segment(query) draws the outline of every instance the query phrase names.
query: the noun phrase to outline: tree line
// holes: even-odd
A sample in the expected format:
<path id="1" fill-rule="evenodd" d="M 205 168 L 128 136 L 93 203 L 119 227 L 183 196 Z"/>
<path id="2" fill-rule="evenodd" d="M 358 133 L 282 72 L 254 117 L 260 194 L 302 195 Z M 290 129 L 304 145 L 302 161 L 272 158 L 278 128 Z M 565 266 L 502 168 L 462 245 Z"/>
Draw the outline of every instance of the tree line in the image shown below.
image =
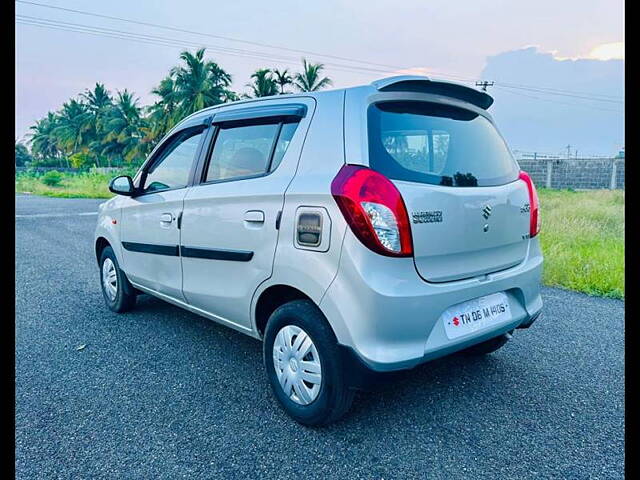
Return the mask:
<path id="1" fill-rule="evenodd" d="M 302 58 L 302 71 L 294 72 L 284 69 L 260 68 L 251 75 L 247 93 L 239 94 L 231 90 L 232 76 L 215 62 L 205 58 L 205 48 L 192 52 L 182 51 L 178 65 L 170 69 L 169 74 L 150 92 L 158 98 L 151 106 L 140 106 L 138 97 L 126 89 L 111 94 L 101 82 L 64 103 L 58 111 L 51 112 L 31 126 L 27 142 L 29 148 L 16 140 L 15 147 L 16 166 L 48 166 L 81 168 L 91 166 L 108 167 L 140 164 L 155 145 L 171 128 L 188 115 L 207 107 L 245 98 L 262 97 L 288 93 L 317 91 L 332 84 L 331 79 L 322 75 L 324 65 L 311 63 Z"/>

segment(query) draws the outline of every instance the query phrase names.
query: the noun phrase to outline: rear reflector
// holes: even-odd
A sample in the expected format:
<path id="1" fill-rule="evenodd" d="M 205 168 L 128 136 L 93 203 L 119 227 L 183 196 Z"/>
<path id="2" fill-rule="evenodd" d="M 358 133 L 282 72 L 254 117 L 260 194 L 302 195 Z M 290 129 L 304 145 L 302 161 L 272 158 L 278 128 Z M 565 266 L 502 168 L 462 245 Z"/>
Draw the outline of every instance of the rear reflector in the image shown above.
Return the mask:
<path id="1" fill-rule="evenodd" d="M 373 251 L 383 255 L 390 256 L 405 257 L 413 255 L 412 239 L 408 217 L 405 205 L 400 193 L 392 182 L 381 174 L 368 168 L 351 165 L 344 165 L 333 181 L 331 187 L 332 194 L 349 226 L 358 239 L 366 246 Z"/>
<path id="2" fill-rule="evenodd" d="M 540 231 L 541 227 L 538 195 L 534 184 L 530 176 L 525 171 L 520 171 L 519 178 L 527 185 L 529 197 L 530 215 L 530 238 L 535 237 Z"/>

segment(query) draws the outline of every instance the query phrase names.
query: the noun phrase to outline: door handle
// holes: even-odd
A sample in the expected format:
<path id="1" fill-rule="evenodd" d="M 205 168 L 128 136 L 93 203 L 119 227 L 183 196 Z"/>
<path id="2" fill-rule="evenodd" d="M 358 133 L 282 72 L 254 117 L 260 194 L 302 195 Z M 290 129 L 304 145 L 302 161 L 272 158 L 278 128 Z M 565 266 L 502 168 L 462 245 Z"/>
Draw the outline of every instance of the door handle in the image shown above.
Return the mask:
<path id="1" fill-rule="evenodd" d="M 259 223 L 263 223 L 265 219 L 264 212 L 262 211 L 254 210 L 250 210 L 252 211 L 247 211 L 244 216 L 244 220 L 248 222 Z"/>
<path id="2" fill-rule="evenodd" d="M 160 220 L 161 224 L 168 224 L 172 223 L 174 218 L 172 214 L 170 213 L 165 213 L 161 215 Z"/>

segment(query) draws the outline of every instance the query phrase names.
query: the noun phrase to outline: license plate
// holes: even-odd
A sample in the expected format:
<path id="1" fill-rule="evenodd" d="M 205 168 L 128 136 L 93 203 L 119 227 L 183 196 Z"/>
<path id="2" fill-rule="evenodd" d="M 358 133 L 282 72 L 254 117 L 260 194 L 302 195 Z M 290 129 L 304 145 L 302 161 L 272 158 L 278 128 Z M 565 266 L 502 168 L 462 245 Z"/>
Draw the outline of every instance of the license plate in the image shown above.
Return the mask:
<path id="1" fill-rule="evenodd" d="M 510 306 L 506 293 L 499 292 L 452 306 L 443 313 L 441 317 L 444 324 L 446 334 L 449 340 L 473 333 L 500 323 L 511 318 Z"/>

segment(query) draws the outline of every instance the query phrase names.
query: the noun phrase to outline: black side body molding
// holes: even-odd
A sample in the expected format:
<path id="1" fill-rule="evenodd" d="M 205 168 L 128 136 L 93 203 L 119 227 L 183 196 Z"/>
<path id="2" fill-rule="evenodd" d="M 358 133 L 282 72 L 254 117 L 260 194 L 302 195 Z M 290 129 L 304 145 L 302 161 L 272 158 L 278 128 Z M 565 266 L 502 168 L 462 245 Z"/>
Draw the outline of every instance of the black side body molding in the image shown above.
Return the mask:
<path id="1" fill-rule="evenodd" d="M 213 249 L 189 247 L 181 247 L 181 256 L 191 258 L 234 261 L 246 262 L 252 259 L 254 252 L 250 251 L 235 250 Z"/>
<path id="2" fill-rule="evenodd" d="M 122 242 L 122 246 L 127 250 L 135 252 L 145 253 L 169 256 L 179 256 L 179 250 L 177 245 L 160 245 L 140 243 L 130 242 Z"/>
<path id="3" fill-rule="evenodd" d="M 213 249 L 190 247 L 180 247 L 177 245 L 160 245 L 130 242 L 122 242 L 123 248 L 130 251 L 144 253 L 171 256 L 179 256 L 191 258 L 234 261 L 246 262 L 252 259 L 254 252 L 250 251 L 217 249 Z"/>

